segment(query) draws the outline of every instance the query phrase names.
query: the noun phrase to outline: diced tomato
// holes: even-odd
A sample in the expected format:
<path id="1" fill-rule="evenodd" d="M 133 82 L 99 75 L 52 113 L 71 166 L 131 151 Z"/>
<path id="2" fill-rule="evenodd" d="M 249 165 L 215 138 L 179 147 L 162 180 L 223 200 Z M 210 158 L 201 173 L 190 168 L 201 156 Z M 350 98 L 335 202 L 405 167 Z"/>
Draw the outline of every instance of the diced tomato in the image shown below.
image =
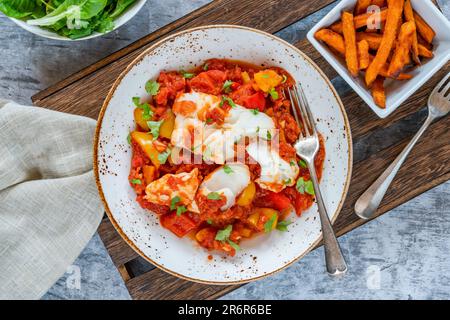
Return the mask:
<path id="1" fill-rule="evenodd" d="M 265 206 L 275 209 L 279 211 L 283 210 L 287 208 L 292 205 L 291 201 L 288 197 L 281 193 L 268 192 L 267 195 L 265 195 L 263 200 L 266 205 Z"/>
<path id="2" fill-rule="evenodd" d="M 189 83 L 192 90 L 214 95 L 217 95 L 221 93 L 223 85 L 226 79 L 226 73 L 222 71 L 216 70 L 209 70 L 211 71 L 202 72 L 193 78 Z"/>
<path id="3" fill-rule="evenodd" d="M 191 214 L 187 213 L 177 216 L 176 212 L 171 212 L 161 216 L 160 219 L 161 225 L 169 230 L 179 237 L 183 237 L 191 231 L 198 227 L 199 223 Z"/>
<path id="4" fill-rule="evenodd" d="M 295 209 L 297 216 L 300 216 L 302 213 L 304 211 L 311 207 L 313 203 L 313 198 L 311 195 L 307 194 L 302 194 L 297 192 L 295 202 Z"/>
<path id="5" fill-rule="evenodd" d="M 266 103 L 266 100 L 262 92 L 258 92 L 254 94 L 243 99 L 243 104 L 246 108 L 251 109 L 257 109 L 262 112 L 264 111 Z"/>
<path id="6" fill-rule="evenodd" d="M 161 72 L 158 79 L 158 83 L 160 84 L 160 88 L 158 93 L 155 97 L 155 102 L 159 105 L 165 106 L 169 100 L 174 100 L 178 92 L 183 92 L 185 88 L 186 80 L 183 76 L 176 72 Z"/>

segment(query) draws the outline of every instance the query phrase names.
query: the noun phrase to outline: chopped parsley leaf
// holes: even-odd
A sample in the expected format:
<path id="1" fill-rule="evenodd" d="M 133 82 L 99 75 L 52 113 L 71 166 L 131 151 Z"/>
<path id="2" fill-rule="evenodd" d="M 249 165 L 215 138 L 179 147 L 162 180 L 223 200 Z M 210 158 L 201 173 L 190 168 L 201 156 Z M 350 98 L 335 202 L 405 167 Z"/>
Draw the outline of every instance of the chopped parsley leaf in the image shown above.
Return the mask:
<path id="1" fill-rule="evenodd" d="M 236 107 L 236 105 L 231 98 L 224 96 L 222 96 L 222 101 L 220 103 L 220 107 L 224 107 L 223 106 L 226 101 L 232 108 Z"/>
<path id="2" fill-rule="evenodd" d="M 183 206 L 178 206 L 176 211 L 176 215 L 178 216 L 182 216 L 180 215 L 188 210 L 187 209 L 186 207 L 182 205 Z"/>
<path id="3" fill-rule="evenodd" d="M 302 159 L 301 158 L 298 162 L 299 166 L 306 169 L 307 167 L 307 163 Z"/>
<path id="4" fill-rule="evenodd" d="M 228 93 L 232 92 L 231 91 L 231 85 L 234 83 L 230 80 L 226 80 L 223 85 L 223 89 L 222 87 L 223 92 Z"/>
<path id="5" fill-rule="evenodd" d="M 285 220 L 278 222 L 277 226 L 276 227 L 277 230 L 284 232 L 288 231 L 287 226 L 291 224 L 292 222 Z"/>
<path id="6" fill-rule="evenodd" d="M 142 183 L 143 182 L 139 179 L 132 179 L 131 182 L 132 184 L 136 184 L 141 185 Z"/>
<path id="7" fill-rule="evenodd" d="M 159 136 L 159 134 L 160 128 L 164 120 L 159 120 L 161 121 L 147 121 L 147 124 L 153 137 L 153 139 L 157 139 Z"/>
<path id="8" fill-rule="evenodd" d="M 275 100 L 279 99 L 279 95 L 278 92 L 274 89 L 276 88 L 271 88 L 273 89 L 270 89 L 268 93 L 270 94 L 273 100 Z"/>
<path id="9" fill-rule="evenodd" d="M 162 164 L 166 163 L 166 162 L 168 158 L 171 153 L 171 150 L 168 148 L 167 150 L 163 152 L 158 154 L 158 157 L 157 157 L 160 164 Z"/>
<path id="10" fill-rule="evenodd" d="M 128 133 L 127 140 L 128 144 L 131 145 L 131 133 Z"/>
<path id="11" fill-rule="evenodd" d="M 270 219 L 264 224 L 264 229 L 265 233 L 268 233 L 272 231 L 273 230 L 275 221 L 277 217 L 277 215 L 275 212 Z"/>
<path id="12" fill-rule="evenodd" d="M 219 200 L 221 199 L 221 195 L 219 193 L 215 192 L 211 192 L 207 195 L 207 199 L 212 200 Z"/>
<path id="13" fill-rule="evenodd" d="M 150 120 L 153 116 L 153 112 L 150 108 L 149 104 L 147 103 L 143 103 L 140 108 L 141 108 L 143 109 L 143 113 L 142 118 L 145 120 Z"/>
<path id="14" fill-rule="evenodd" d="M 250 113 L 251 112 L 255 115 L 256 115 L 260 112 L 259 111 L 258 109 L 250 109 Z"/>
<path id="15" fill-rule="evenodd" d="M 157 94 L 158 94 L 160 86 L 159 83 L 153 80 L 150 80 L 146 82 L 145 87 L 147 93 L 153 96 Z"/>
<path id="16" fill-rule="evenodd" d="M 237 251 L 239 251 L 241 248 L 240 249 L 239 245 L 232 241 L 228 239 L 227 242 L 231 247 Z"/>
<path id="17" fill-rule="evenodd" d="M 180 71 L 180 72 L 183 77 L 187 79 L 190 79 L 196 76 L 194 75 L 196 74 L 192 73 L 186 72 L 183 70 Z"/>
<path id="18" fill-rule="evenodd" d="M 296 184 L 296 188 L 299 193 L 304 194 L 306 191 L 306 193 L 311 195 L 315 195 L 314 188 L 313 184 L 311 180 L 305 181 L 304 178 L 299 178 Z"/>
<path id="19" fill-rule="evenodd" d="M 208 63 L 205 63 L 203 67 L 203 70 L 206 71 L 207 71 L 209 67 Z"/>
<path id="20" fill-rule="evenodd" d="M 216 235 L 215 238 L 215 240 L 220 241 L 224 241 L 228 240 L 231 234 L 233 226 L 231 224 L 222 230 L 219 230 Z"/>
<path id="21" fill-rule="evenodd" d="M 271 140 L 272 138 L 271 132 L 268 130 L 267 131 L 267 140 Z"/>
<path id="22" fill-rule="evenodd" d="M 171 210 L 175 210 L 176 206 L 176 204 L 180 202 L 181 200 L 179 196 L 176 196 L 171 199 L 170 208 Z"/>
<path id="23" fill-rule="evenodd" d="M 224 165 L 223 168 L 223 169 L 226 174 L 230 174 L 234 172 L 233 171 L 228 165 Z"/>

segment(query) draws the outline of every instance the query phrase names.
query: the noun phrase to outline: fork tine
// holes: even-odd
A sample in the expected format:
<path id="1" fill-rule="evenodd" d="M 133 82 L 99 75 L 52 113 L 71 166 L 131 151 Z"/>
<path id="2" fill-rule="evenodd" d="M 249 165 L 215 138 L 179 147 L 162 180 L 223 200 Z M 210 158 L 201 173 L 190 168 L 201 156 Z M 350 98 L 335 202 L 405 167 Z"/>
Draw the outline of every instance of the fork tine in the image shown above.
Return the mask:
<path id="1" fill-rule="evenodd" d="M 441 92 L 441 93 L 444 97 L 448 96 L 446 94 L 450 88 L 450 81 Z"/>
<path id="2" fill-rule="evenodd" d="M 450 73 L 448 73 L 439 83 L 435 88 L 432 93 L 433 94 L 438 93 L 436 92 L 441 92 L 441 90 L 443 86 L 447 81 L 450 77 Z"/>
<path id="3" fill-rule="evenodd" d="M 317 130 L 314 118 L 311 112 L 311 111 L 308 100 L 307 99 L 304 91 L 301 85 L 302 84 L 298 84 L 299 92 L 300 90 L 300 95 L 303 101 L 303 106 L 306 111 L 307 116 L 308 116 L 310 127 L 312 131 L 313 135 L 317 133 Z"/>
<path id="4" fill-rule="evenodd" d="M 291 104 L 295 119 L 297 123 L 302 125 L 304 127 L 305 131 L 305 135 L 308 136 L 309 134 L 307 125 L 304 118 L 300 109 L 300 101 L 297 93 L 291 88 L 288 89 L 288 90 L 291 102 Z M 303 135 L 302 131 L 300 131 L 300 135 Z"/>
<path id="5" fill-rule="evenodd" d="M 306 106 L 305 101 L 299 92 L 298 87 L 299 89 L 299 85 L 298 83 L 295 87 L 295 91 L 300 102 L 300 105 L 299 105 L 301 112 L 301 116 L 305 123 L 306 123 L 306 127 L 308 131 L 308 136 L 312 134 L 310 133 L 314 134 L 314 128 L 312 127 L 310 119 L 306 109 Z"/>

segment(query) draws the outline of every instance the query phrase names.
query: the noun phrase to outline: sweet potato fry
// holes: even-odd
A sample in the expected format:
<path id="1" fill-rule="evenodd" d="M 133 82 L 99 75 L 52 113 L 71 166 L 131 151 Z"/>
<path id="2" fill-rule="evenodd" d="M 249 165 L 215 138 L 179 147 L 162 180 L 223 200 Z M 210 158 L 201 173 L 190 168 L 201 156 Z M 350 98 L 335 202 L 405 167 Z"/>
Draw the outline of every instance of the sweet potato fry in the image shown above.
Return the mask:
<path id="1" fill-rule="evenodd" d="M 372 0 L 371 5 L 374 5 L 379 7 L 382 8 L 386 6 L 386 0 Z"/>
<path id="2" fill-rule="evenodd" d="M 355 15 L 359 15 L 367 12 L 367 8 L 371 5 L 372 0 L 358 0 L 355 7 L 354 12 Z"/>
<path id="3" fill-rule="evenodd" d="M 417 36 L 417 31 L 415 31 L 412 36 L 412 47 L 411 49 L 412 57 L 415 63 L 419 65 L 421 64 L 419 57 L 418 41 Z M 405 3 L 404 8 L 404 12 L 405 20 L 409 22 L 413 22 L 415 26 L 416 25 L 413 11 L 412 7 L 411 2 L 410 0 L 406 0 Z"/>
<path id="4" fill-rule="evenodd" d="M 427 47 L 421 44 L 418 44 L 418 47 L 419 55 L 425 58 L 433 58 L 434 56 L 433 52 L 427 48 Z"/>
<path id="5" fill-rule="evenodd" d="M 345 55 L 345 46 L 343 37 L 339 34 L 329 29 L 321 29 L 315 33 L 315 37 L 318 41 L 322 41 L 326 43 L 329 47 L 333 49 L 337 52 L 342 55 Z"/>
<path id="6" fill-rule="evenodd" d="M 381 108 L 386 108 L 386 96 L 384 86 L 384 80 L 386 80 L 382 77 L 378 76 L 376 80 L 373 82 L 372 91 L 372 96 L 376 105 L 377 105 Z"/>
<path id="7" fill-rule="evenodd" d="M 414 18 L 415 20 L 418 33 L 422 36 L 424 40 L 431 44 L 436 34 L 435 32 L 428 24 L 418 13 L 414 11 Z"/>
<path id="8" fill-rule="evenodd" d="M 388 15 L 386 21 L 386 26 L 380 46 L 374 59 L 367 69 L 365 77 L 366 84 L 369 88 L 371 86 L 379 74 L 380 70 L 387 60 L 390 54 L 396 38 L 399 21 L 401 18 L 403 10 L 404 0 L 390 0 L 388 4 Z"/>
<path id="9" fill-rule="evenodd" d="M 369 18 L 374 14 L 372 13 L 366 13 L 354 17 L 354 23 L 355 29 L 358 29 L 367 26 L 367 22 Z M 336 32 L 342 34 L 342 21 L 338 21 L 330 26 L 331 29 Z M 387 9 L 383 9 L 380 13 L 380 21 L 381 23 L 386 20 L 387 16 Z"/>
<path id="10" fill-rule="evenodd" d="M 369 44 L 366 40 L 362 40 L 358 42 L 358 50 L 359 66 L 360 70 L 366 70 L 370 62 L 369 45 Z"/>
<path id="11" fill-rule="evenodd" d="M 378 50 L 379 47 L 382 39 L 382 35 L 380 34 L 371 33 L 363 32 L 358 32 L 356 35 L 357 42 L 358 41 L 363 41 L 363 40 L 367 41 L 370 49 L 373 50 Z"/>
<path id="12" fill-rule="evenodd" d="M 410 21 L 405 23 L 401 26 L 394 53 L 389 66 L 388 73 L 389 77 L 396 77 L 410 60 L 409 53 L 412 46 L 413 38 L 413 34 L 415 33 L 416 29 L 415 23 L 412 21 Z"/>
<path id="13" fill-rule="evenodd" d="M 357 51 L 356 36 L 353 19 L 353 14 L 347 12 L 343 12 L 341 17 L 343 25 L 343 31 L 345 46 L 345 57 L 348 69 L 350 73 L 353 77 L 357 77 L 359 70 L 358 55 Z"/>

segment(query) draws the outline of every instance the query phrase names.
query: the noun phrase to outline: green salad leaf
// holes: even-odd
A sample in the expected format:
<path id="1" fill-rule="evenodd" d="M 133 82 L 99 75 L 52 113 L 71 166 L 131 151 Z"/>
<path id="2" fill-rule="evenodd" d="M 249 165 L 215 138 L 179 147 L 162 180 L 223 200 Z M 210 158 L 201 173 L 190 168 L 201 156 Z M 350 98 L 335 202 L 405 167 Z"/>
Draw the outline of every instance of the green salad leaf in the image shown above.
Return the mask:
<path id="1" fill-rule="evenodd" d="M 114 27 L 114 20 L 126 11 L 136 0 L 0 0 L 0 11 L 10 17 L 24 20 L 30 25 L 38 26 L 66 37 L 73 39 L 83 38 L 90 35 L 95 32 L 104 33 L 111 31 Z"/>

